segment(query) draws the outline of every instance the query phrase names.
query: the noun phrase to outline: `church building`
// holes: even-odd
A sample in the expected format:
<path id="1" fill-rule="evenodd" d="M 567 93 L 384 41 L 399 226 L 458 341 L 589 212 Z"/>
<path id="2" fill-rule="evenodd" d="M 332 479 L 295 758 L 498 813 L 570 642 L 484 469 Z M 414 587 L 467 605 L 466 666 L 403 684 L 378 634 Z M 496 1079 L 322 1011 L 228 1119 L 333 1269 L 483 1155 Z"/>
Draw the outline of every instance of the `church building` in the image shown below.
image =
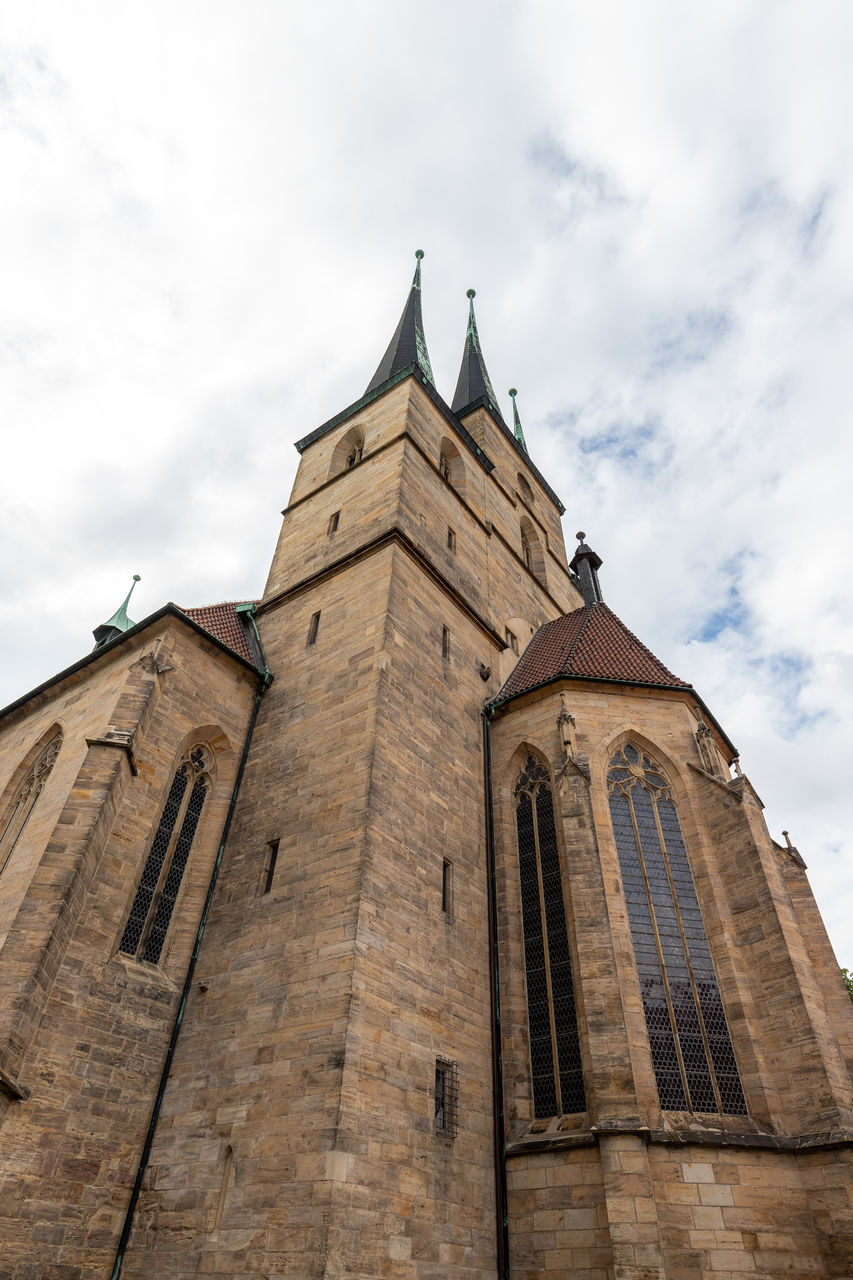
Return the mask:
<path id="1" fill-rule="evenodd" d="M 853 1010 L 796 849 L 771 837 L 734 745 L 698 691 L 663 665 L 608 606 L 601 530 L 565 550 L 561 502 L 529 454 L 514 394 L 511 424 L 499 409 L 479 340 L 472 290 L 459 381 L 449 404 L 435 387 L 422 323 L 420 255 L 400 322 L 363 396 L 295 443 L 301 457 L 262 599 L 189 608 L 170 604 L 133 624 L 130 598 L 95 632 L 96 648 L 0 713 L 0 1278 L 12 1280 L 181 1280 L 202 1275 L 244 1280 L 750 1280 L 853 1275 Z"/>

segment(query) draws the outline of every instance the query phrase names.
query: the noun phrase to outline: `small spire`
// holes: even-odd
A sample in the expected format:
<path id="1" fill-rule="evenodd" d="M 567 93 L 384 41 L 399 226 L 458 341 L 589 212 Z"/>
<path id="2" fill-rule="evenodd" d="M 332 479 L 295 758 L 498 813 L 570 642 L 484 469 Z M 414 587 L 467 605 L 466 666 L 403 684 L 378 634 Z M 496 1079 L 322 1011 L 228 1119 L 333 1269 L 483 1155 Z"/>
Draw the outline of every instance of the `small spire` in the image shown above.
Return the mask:
<path id="1" fill-rule="evenodd" d="M 513 407 L 514 430 L 515 436 L 526 453 L 527 448 L 517 407 L 516 398 L 518 393 L 516 388 L 510 388 L 508 393 L 512 399 Z"/>
<path id="2" fill-rule="evenodd" d="M 123 602 L 109 620 L 94 629 L 93 634 L 96 641 L 94 648 L 97 649 L 103 646 L 113 639 L 129 630 L 136 625 L 127 615 L 127 607 L 136 584 L 142 577 L 134 573 L 131 586 Z"/>
<path id="3" fill-rule="evenodd" d="M 366 390 L 365 395 L 375 390 L 411 364 L 416 364 L 432 385 L 434 381 L 424 333 L 421 302 L 421 262 L 425 253 L 419 249 L 415 254 L 417 262 L 408 298 L 399 322 L 388 348 Z"/>
<path id="4" fill-rule="evenodd" d="M 575 572 L 580 580 L 580 584 L 585 606 L 590 606 L 604 601 L 602 595 L 597 572 L 603 563 L 601 559 L 584 541 L 586 535 L 582 530 L 576 534 L 579 544 L 570 565 L 570 569 Z"/>
<path id="5" fill-rule="evenodd" d="M 483 398 L 487 399 L 493 412 L 502 420 L 497 404 L 497 400 L 484 362 L 478 334 L 473 301 L 476 294 L 474 289 L 469 289 L 466 296 L 469 300 L 469 316 L 461 367 L 451 407 L 454 413 L 464 412 L 473 402 Z"/>

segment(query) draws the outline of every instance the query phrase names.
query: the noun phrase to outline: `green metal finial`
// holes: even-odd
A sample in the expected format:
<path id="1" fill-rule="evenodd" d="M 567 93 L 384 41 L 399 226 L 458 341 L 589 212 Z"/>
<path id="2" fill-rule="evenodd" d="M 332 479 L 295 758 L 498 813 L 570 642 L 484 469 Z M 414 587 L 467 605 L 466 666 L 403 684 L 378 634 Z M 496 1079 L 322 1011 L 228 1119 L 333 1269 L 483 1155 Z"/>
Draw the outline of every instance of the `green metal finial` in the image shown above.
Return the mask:
<path id="1" fill-rule="evenodd" d="M 418 260 L 422 259 L 425 255 L 423 250 L 419 249 L 415 251 L 415 255 Z"/>
<path id="2" fill-rule="evenodd" d="M 127 615 L 127 606 L 137 582 L 141 580 L 140 574 L 133 574 L 132 584 L 123 602 L 110 620 L 104 625 L 114 627 L 123 632 L 133 627 L 136 624 L 130 620 Z"/>
<path id="3" fill-rule="evenodd" d="M 513 403 L 514 430 L 515 436 L 522 448 L 527 452 L 527 448 L 521 424 L 516 401 L 517 389 L 510 388 L 509 393 Z"/>

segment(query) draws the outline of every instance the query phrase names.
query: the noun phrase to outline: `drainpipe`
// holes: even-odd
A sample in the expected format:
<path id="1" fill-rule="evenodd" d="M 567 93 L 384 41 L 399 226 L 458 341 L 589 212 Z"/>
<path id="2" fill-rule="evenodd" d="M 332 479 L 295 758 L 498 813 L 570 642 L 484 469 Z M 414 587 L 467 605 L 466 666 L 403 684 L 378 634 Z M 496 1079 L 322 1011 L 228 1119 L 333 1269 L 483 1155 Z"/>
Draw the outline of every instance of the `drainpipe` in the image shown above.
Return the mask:
<path id="1" fill-rule="evenodd" d="M 500 1280 L 509 1280 L 510 1274 L 507 1184 L 505 1142 L 499 974 L 499 961 L 497 941 L 497 906 L 493 800 L 492 791 L 490 722 L 493 709 L 488 706 L 482 711 L 484 751 L 484 781 L 488 890 L 488 937 L 489 941 L 493 1104 L 493 1129 L 495 1156 L 495 1184 L 497 1227 L 497 1270 Z"/>
<path id="2" fill-rule="evenodd" d="M 262 682 L 252 712 L 215 862 L 212 871 L 192 953 L 190 958 L 172 1031 L 123 1227 L 110 1280 L 118 1280 L 130 1235 L 134 1217 L 150 1155 L 164 1095 L 181 1028 L 202 939 L 210 909 L 228 834 L 233 816 L 249 750 L 262 699 L 273 678 L 267 665 L 254 617 L 255 605 L 238 606 L 238 612 L 247 613 L 254 630 L 264 667 Z"/>

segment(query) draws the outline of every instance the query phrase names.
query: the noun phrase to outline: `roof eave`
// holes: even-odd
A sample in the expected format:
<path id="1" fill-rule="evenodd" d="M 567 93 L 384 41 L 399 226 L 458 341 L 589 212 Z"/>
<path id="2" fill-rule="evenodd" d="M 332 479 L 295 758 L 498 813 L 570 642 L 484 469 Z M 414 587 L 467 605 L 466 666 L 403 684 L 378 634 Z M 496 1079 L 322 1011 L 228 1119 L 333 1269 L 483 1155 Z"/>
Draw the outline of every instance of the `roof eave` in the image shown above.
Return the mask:
<path id="1" fill-rule="evenodd" d="M 660 683 L 562 673 L 557 674 L 502 698 L 499 696 L 486 704 L 486 710 L 492 718 L 496 713 L 503 712 L 513 701 L 559 682 L 580 682 L 612 685 L 660 690 L 668 693 L 685 695 L 697 703 L 708 718 L 732 754 L 732 758 L 739 758 L 739 752 L 705 702 L 692 685 L 688 684 L 673 685 Z"/>
<path id="2" fill-rule="evenodd" d="M 0 710 L 0 721 L 42 694 L 85 668 L 98 662 L 118 648 L 167 616 L 173 617 L 203 637 L 228 656 L 261 679 L 264 673 L 257 667 L 191 618 L 171 601 L 158 610 L 106 644 L 93 650 L 71 665 Z"/>

